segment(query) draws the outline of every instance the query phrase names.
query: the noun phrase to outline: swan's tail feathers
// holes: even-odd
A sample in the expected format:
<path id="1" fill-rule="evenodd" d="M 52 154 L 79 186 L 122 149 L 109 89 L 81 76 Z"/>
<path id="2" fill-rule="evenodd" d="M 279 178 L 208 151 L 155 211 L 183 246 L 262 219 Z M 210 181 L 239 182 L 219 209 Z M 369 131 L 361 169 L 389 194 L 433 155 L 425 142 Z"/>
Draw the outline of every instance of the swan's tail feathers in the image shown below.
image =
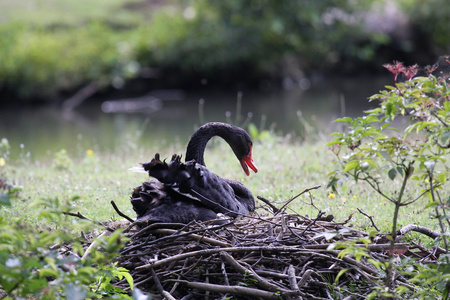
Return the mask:
<path id="1" fill-rule="evenodd" d="M 140 166 L 135 166 L 128 169 L 130 171 L 140 173 L 147 173 L 144 169 L 142 165 Z"/>

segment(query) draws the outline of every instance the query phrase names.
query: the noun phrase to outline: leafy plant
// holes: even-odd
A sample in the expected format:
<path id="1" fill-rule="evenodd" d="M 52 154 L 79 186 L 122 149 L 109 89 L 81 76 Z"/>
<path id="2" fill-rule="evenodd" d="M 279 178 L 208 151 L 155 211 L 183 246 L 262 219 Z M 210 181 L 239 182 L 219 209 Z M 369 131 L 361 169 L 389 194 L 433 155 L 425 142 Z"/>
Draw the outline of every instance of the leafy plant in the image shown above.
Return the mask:
<path id="1" fill-rule="evenodd" d="M 87 222 L 75 222 L 66 218 L 56 217 L 72 206 L 69 200 L 66 205 L 60 205 L 60 201 L 53 199 L 40 201 L 35 207 L 53 216 L 53 220 L 59 229 L 39 231 L 35 226 L 31 226 L 22 220 L 14 223 L 9 222 L 4 216 L 0 214 L 0 295 L 5 299 L 22 298 L 56 299 L 61 298 L 79 299 L 113 297 L 117 299 L 132 299 L 127 293 L 111 284 L 117 280 L 125 279 L 133 289 L 133 281 L 128 271 L 112 263 L 124 241 L 120 231 L 116 231 L 109 236 L 104 236 L 98 239 L 99 250 L 92 249 L 89 255 L 85 255 L 81 239 L 73 238 L 67 229 L 69 225 L 73 228 L 81 225 L 85 228 Z M 0 196 L 10 199 L 17 199 L 17 191 L 13 189 L 0 189 Z M 3 210 L 11 206 L 11 201 L 0 201 Z"/>
<path id="2" fill-rule="evenodd" d="M 351 179 L 364 182 L 380 195 L 393 204 L 392 230 L 387 236 L 391 242 L 391 249 L 393 249 L 397 233 L 400 208 L 411 204 L 421 199 L 428 198 L 425 208 L 434 208 L 434 214 L 442 233 L 441 240 L 448 253 L 449 247 L 447 240 L 449 221 L 448 207 L 450 198 L 445 187 L 450 177 L 449 166 L 447 162 L 450 145 L 450 98 L 448 74 L 432 75 L 437 66 L 429 66 L 423 69 L 429 74 L 425 77 L 414 77 L 419 69 L 417 65 L 406 67 L 396 61 L 393 65 L 385 65 L 394 75 L 395 86 L 388 86 L 386 90 L 370 97 L 370 101 L 377 101 L 381 104 L 376 108 L 365 112 L 366 116 L 355 118 L 342 118 L 335 121 L 349 124 L 347 132 L 333 133 L 335 139 L 328 144 L 336 156 L 340 168 L 329 174 L 329 185 L 336 193 L 339 184 Z M 395 293 L 393 281 L 395 271 L 392 261 L 387 268 L 386 284 L 391 294 Z M 410 124 L 405 129 L 396 129 L 393 122 L 401 118 L 409 120 Z M 450 287 L 446 278 L 447 284 L 439 284 L 444 287 L 443 294 L 448 294 Z M 441 271 L 441 276 L 448 277 L 448 270 L 444 268 L 434 268 Z M 399 76 L 405 77 L 407 81 L 397 82 Z M 444 256 L 445 263 L 450 263 L 449 258 Z"/>

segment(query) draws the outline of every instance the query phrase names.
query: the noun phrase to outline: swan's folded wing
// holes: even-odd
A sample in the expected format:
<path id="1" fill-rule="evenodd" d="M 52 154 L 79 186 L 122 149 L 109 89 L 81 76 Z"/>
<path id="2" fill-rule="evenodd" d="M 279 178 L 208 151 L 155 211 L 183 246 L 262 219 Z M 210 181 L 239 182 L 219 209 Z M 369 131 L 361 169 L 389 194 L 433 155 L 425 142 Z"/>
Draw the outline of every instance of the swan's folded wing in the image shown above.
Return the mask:
<path id="1" fill-rule="evenodd" d="M 159 160 L 159 156 L 155 155 L 155 158 L 149 163 L 143 165 L 150 175 L 164 184 L 166 190 L 170 190 L 196 202 L 200 202 L 205 207 L 213 210 L 216 212 L 235 217 L 238 215 L 246 215 L 250 211 L 254 210 L 254 201 L 250 191 L 242 184 L 236 181 L 225 179 L 213 173 L 204 166 L 197 163 L 193 160 L 182 163 L 180 157 L 176 155 L 172 157 L 171 161 L 167 163 Z"/>

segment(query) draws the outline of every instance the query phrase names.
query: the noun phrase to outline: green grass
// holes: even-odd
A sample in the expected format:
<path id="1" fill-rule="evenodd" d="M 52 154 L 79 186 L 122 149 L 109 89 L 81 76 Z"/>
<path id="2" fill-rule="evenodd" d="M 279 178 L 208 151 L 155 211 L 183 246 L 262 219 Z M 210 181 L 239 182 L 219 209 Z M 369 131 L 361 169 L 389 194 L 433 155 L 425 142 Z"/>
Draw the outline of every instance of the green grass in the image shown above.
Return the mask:
<path id="1" fill-rule="evenodd" d="M 116 23 L 129 23 L 136 24 L 144 20 L 142 10 L 137 9 L 135 10 L 124 9 L 142 2 L 138 0 L 108 0 L 90 1 L 86 0 L 72 1 L 44 0 L 44 1 L 19 0 L 15 1 L 0 1 L 0 16 L 3 22 L 20 22 L 25 21 L 30 24 L 47 26 L 56 24 L 66 26 L 80 25 L 81 23 L 93 20 L 102 21 L 109 20 Z"/>
<path id="2" fill-rule="evenodd" d="M 358 208 L 372 216 L 379 229 L 385 232 L 390 230 L 393 210 L 393 205 L 376 194 L 367 185 L 348 182 L 344 185 L 339 195 L 333 194 L 327 187 L 327 174 L 335 169 L 333 153 L 325 146 L 326 141 L 306 142 L 300 143 L 272 135 L 255 143 L 253 154 L 255 162 L 259 168 L 259 172 L 248 177 L 242 172 L 239 164 L 226 143 L 219 139 L 214 139 L 209 145 L 205 155 L 205 160 L 208 168 L 223 177 L 240 179 L 256 196 L 261 196 L 271 201 L 275 206 L 280 207 L 291 198 L 306 189 L 318 185 L 322 187 L 299 197 L 290 204 L 287 212 L 293 212 L 314 217 L 318 214 L 317 208 L 335 216 L 335 221 L 342 222 L 352 216 L 348 224 L 364 230 L 369 230 L 371 225 L 368 218 L 357 212 Z M 149 161 L 157 151 L 163 157 L 170 158 L 173 153 L 184 154 L 185 145 L 179 143 L 168 145 L 157 141 L 150 145 L 133 145 L 128 142 L 113 152 L 98 152 L 96 145 L 79 149 L 78 155 L 66 154 L 60 151 L 43 160 L 29 161 L 22 159 L 7 161 L 0 171 L 9 183 L 22 188 L 19 199 L 13 202 L 13 208 L 4 211 L 12 221 L 22 218 L 28 222 L 44 227 L 53 227 L 37 215 L 35 209 L 30 206 L 35 200 L 57 198 L 63 203 L 69 203 L 72 198 L 79 197 L 74 203 L 73 212 L 78 212 L 90 218 L 100 221 L 120 219 L 110 204 L 111 199 L 115 201 L 122 212 L 134 218 L 135 215 L 129 202 L 131 190 L 149 177 L 144 173 L 135 173 L 127 170 L 141 162 Z M 435 220 L 430 219 L 431 210 L 423 210 L 428 200 L 424 199 L 400 210 L 399 226 L 414 223 L 437 229 Z M 398 187 L 389 182 L 392 192 Z M 257 199 L 257 206 L 265 205 Z M 258 212 L 265 213 L 265 209 L 259 208 Z"/>

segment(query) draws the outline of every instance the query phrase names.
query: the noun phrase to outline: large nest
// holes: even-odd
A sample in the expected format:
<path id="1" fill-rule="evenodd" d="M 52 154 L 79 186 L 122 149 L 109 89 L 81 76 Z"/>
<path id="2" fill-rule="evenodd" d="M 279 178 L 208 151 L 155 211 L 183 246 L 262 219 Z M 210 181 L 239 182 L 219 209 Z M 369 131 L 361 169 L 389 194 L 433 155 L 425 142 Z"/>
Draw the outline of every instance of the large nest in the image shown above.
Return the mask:
<path id="1" fill-rule="evenodd" d="M 168 299 L 223 299 L 230 297 L 237 299 L 341 299 L 347 296 L 354 298 L 362 298 L 375 287 L 382 285 L 383 273 L 367 262 L 371 258 L 381 261 L 388 261 L 391 255 L 408 255 L 427 260 L 434 260 L 436 256 L 419 245 L 410 245 L 397 242 L 392 253 L 388 240 L 381 235 L 370 238 L 368 234 L 346 225 L 348 221 L 341 223 L 333 222 L 332 216 L 325 216 L 321 211 L 316 218 L 278 212 L 268 216 L 252 216 L 231 220 L 228 224 L 216 225 L 211 223 L 171 224 L 159 223 L 128 227 L 135 229 L 128 232 L 130 240 L 120 253 L 119 264 L 129 270 L 138 288 L 146 292 L 154 294 L 154 298 L 164 297 Z M 354 250 L 365 246 L 369 255 L 357 261 L 353 255 L 339 256 L 340 250 L 333 249 L 333 244 L 346 241 L 355 245 Z M 395 284 L 409 286 L 404 278 L 399 276 L 395 278 Z M 360 237 L 371 241 L 368 245 L 362 244 Z M 417 226 L 398 233 L 401 235 L 410 230 L 417 230 Z"/>

